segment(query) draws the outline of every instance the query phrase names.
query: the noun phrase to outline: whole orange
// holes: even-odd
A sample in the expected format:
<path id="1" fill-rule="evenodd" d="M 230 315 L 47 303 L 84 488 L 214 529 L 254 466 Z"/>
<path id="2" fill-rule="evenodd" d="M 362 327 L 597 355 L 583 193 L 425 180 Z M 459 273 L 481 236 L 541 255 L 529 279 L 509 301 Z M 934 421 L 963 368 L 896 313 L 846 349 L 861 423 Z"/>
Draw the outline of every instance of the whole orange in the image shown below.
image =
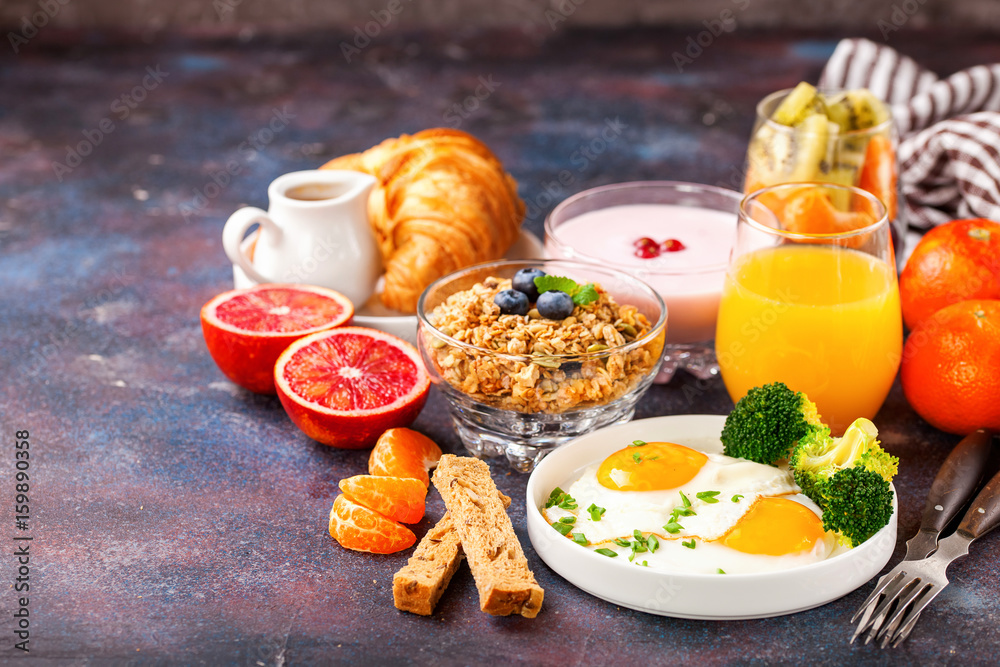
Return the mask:
<path id="1" fill-rule="evenodd" d="M 1000 300 L 967 300 L 945 307 L 920 323 L 910 335 L 904 348 L 901 369 L 902 386 L 908 402 L 928 423 L 943 431 L 964 435 L 982 427 L 1000 430 Z"/>
<path id="2" fill-rule="evenodd" d="M 984 219 L 955 220 L 926 233 L 913 252 L 900 276 L 900 286 L 902 313 L 907 326 L 911 331 L 922 321 L 947 305 L 969 299 L 1000 299 L 1000 223 Z"/>

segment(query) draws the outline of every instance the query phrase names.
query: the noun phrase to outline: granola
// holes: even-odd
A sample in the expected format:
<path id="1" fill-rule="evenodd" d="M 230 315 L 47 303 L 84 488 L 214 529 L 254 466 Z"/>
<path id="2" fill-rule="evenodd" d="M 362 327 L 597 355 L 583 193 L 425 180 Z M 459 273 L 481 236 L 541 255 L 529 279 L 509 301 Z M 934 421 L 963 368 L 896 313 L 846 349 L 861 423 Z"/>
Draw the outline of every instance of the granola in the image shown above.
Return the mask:
<path id="1" fill-rule="evenodd" d="M 645 344 L 624 349 L 619 348 L 645 336 L 653 328 L 647 318 L 634 305 L 620 305 L 597 284 L 598 299 L 586 305 L 577 305 L 571 316 L 561 320 L 544 319 L 534 308 L 526 315 L 502 315 L 492 300 L 498 292 L 511 288 L 511 280 L 490 277 L 468 289 L 454 294 L 428 314 L 428 321 L 441 332 L 476 349 L 458 346 L 428 330 L 424 330 L 425 348 L 438 373 L 453 387 L 478 401 L 497 408 L 529 413 L 558 413 L 607 403 L 626 395 L 651 373 L 663 347 L 663 336 L 658 336 Z"/>

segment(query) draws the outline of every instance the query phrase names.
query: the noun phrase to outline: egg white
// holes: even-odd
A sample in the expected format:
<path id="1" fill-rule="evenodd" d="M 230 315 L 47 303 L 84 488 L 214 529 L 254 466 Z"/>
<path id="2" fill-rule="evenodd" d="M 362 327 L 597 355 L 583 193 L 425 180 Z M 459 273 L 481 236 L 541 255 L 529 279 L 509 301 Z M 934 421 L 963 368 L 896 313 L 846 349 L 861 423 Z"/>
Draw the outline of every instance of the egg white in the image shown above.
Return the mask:
<path id="1" fill-rule="evenodd" d="M 634 555 L 633 563 L 658 569 L 711 574 L 721 569 L 729 574 L 780 570 L 826 559 L 836 550 L 837 540 L 829 532 L 808 551 L 778 556 L 746 554 L 712 541 L 721 538 L 735 526 L 760 497 L 781 496 L 800 503 L 821 517 L 821 510 L 812 500 L 803 495 L 788 470 L 704 451 L 709 460 L 690 481 L 675 489 L 651 491 L 621 491 L 609 489 L 600 484 L 597 475 L 600 464 L 590 465 L 565 491 L 576 500 L 577 509 L 568 510 L 557 507 L 542 510 L 549 524 L 563 517 L 575 517 L 572 533 L 585 535 L 591 549 L 609 549 L 620 555 L 615 558 L 627 561 L 632 551 L 613 542 L 615 538 L 631 539 L 636 529 L 644 535 L 655 534 L 661 544 L 655 553 L 644 552 Z M 674 508 L 684 507 L 681 491 L 688 498 L 695 515 L 680 517 L 681 530 L 673 535 L 662 527 L 669 522 Z M 715 504 L 698 498 L 697 493 L 718 490 Z M 606 510 L 597 521 L 592 519 L 588 509 L 592 504 Z M 696 544 L 694 549 L 683 546 L 682 541 L 690 544 L 693 538 Z"/>
<path id="2" fill-rule="evenodd" d="M 630 562 L 631 548 L 619 546 L 613 542 L 587 547 L 593 550 L 598 548 L 609 549 L 618 554 L 613 560 L 660 570 L 704 574 L 739 574 L 781 571 L 821 561 L 847 548 L 839 546 L 832 535 L 828 534 L 825 538 L 816 542 L 812 550 L 778 556 L 742 553 L 717 542 L 706 542 L 695 538 L 693 549 L 684 546 L 683 542 L 690 542 L 690 538 L 659 539 L 659 547 L 654 553 L 644 552 L 636 554 Z M 819 514 L 819 509 L 805 496 L 797 494 L 783 497 L 803 504 Z"/>

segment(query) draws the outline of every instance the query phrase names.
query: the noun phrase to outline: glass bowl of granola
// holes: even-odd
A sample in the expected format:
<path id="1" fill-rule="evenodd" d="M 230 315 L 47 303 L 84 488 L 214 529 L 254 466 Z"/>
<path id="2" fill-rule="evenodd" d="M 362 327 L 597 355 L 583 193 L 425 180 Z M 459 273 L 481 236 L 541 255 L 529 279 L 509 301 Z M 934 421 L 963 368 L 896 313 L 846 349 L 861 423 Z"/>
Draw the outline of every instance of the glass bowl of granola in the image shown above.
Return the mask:
<path id="1" fill-rule="evenodd" d="M 594 264 L 560 260 L 494 261 L 466 268 L 439 279 L 425 290 L 418 303 L 418 347 L 432 379 L 447 399 L 456 429 L 468 451 L 478 457 L 505 456 L 516 469 L 528 472 L 551 449 L 602 426 L 631 420 L 638 400 L 651 384 L 662 361 L 668 311 L 657 290 L 624 272 Z"/>

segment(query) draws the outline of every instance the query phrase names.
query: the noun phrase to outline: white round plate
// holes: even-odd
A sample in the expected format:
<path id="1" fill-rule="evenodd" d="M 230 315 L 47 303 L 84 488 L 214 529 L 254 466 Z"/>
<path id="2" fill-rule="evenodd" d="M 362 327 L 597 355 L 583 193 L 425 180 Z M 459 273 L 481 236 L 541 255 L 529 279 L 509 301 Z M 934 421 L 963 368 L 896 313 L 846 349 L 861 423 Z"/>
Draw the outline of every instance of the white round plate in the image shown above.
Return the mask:
<path id="1" fill-rule="evenodd" d="M 356 325 L 376 329 L 396 336 L 416 345 L 417 319 L 415 315 L 408 315 L 384 307 L 376 295 L 366 303 L 357 308 L 352 323 Z M 519 236 L 504 256 L 504 259 L 541 259 L 545 256 L 543 243 L 532 232 L 522 229 Z M 235 288 L 251 287 L 256 283 L 244 274 L 238 266 L 233 266 Z M 245 238 L 241 247 L 244 253 L 248 253 L 256 239 L 257 232 L 255 230 Z M 380 291 L 381 284 L 376 291 Z"/>
<path id="2" fill-rule="evenodd" d="M 640 420 L 600 429 L 579 438 L 547 455 L 532 472 L 527 485 L 527 529 L 533 547 L 545 563 L 568 581 L 588 593 L 612 603 L 648 613 L 674 617 L 711 620 L 729 620 L 770 617 L 800 612 L 838 599 L 872 579 L 888 563 L 896 543 L 898 513 L 895 496 L 890 523 L 862 545 L 816 563 L 777 572 L 746 574 L 711 574 L 673 573 L 645 568 L 597 554 L 565 538 L 549 526 L 539 510 L 555 486 L 566 488 L 586 466 L 596 463 L 635 439 L 670 441 L 708 452 L 723 452 L 719 437 L 726 417 L 715 415 L 677 415 Z"/>

